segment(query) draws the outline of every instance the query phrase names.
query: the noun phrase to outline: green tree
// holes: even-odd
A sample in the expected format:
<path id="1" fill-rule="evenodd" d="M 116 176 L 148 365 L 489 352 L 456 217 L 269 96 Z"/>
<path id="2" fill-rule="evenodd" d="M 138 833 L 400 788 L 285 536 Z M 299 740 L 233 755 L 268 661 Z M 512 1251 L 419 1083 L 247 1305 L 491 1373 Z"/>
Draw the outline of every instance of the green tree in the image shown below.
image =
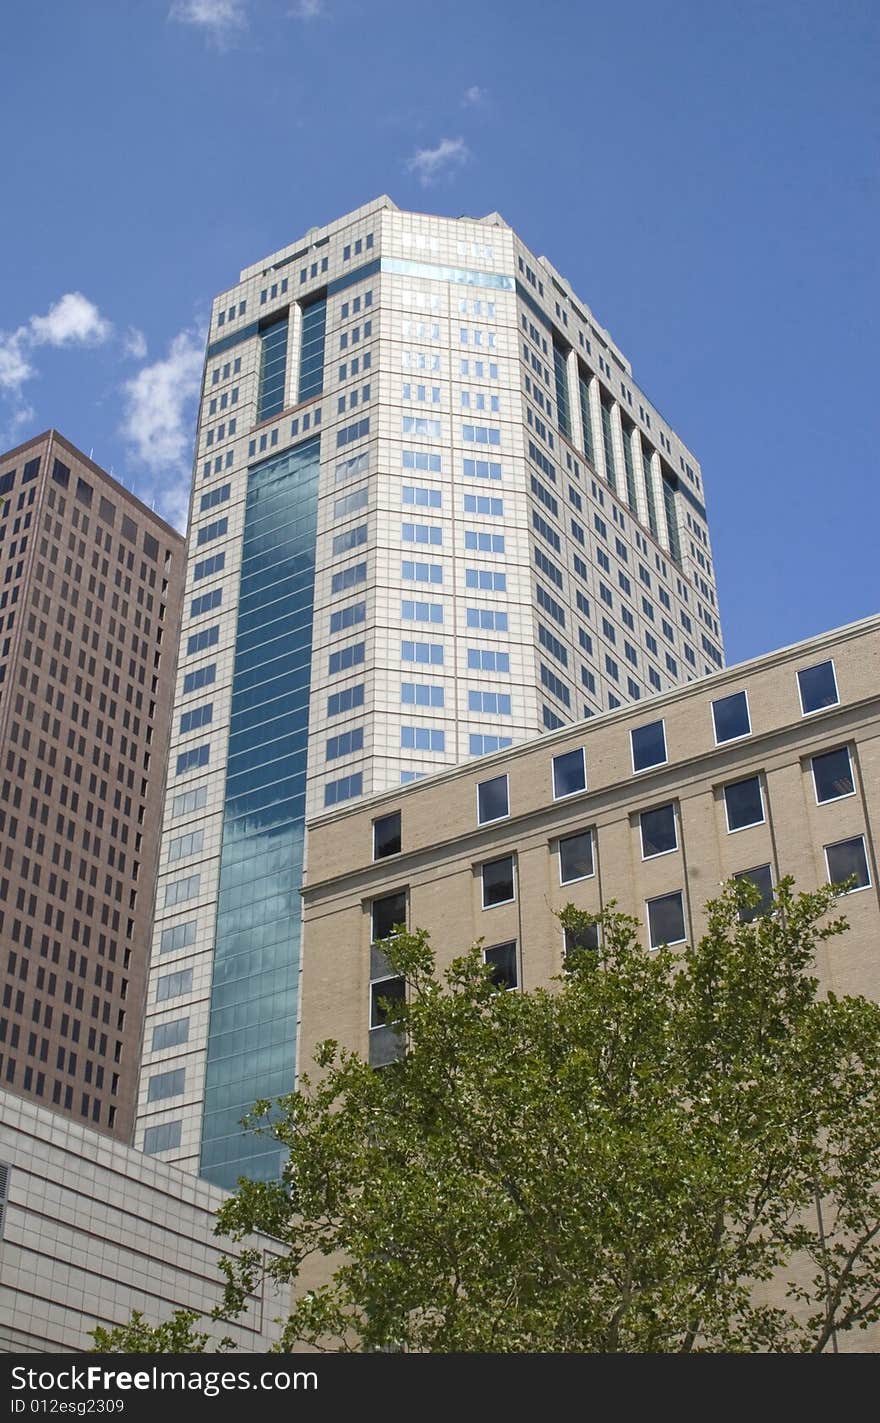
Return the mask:
<path id="1" fill-rule="evenodd" d="M 289 1161 L 281 1182 L 244 1182 L 219 1212 L 218 1231 L 239 1241 L 257 1230 L 274 1236 L 283 1249 L 268 1268 L 278 1281 L 295 1283 L 305 1262 L 326 1256 L 325 1283 L 294 1301 L 280 1347 L 341 1350 L 643 1352 L 816 1351 L 834 1348 L 840 1333 L 880 1319 L 880 1006 L 863 999 L 821 995 L 811 971 L 817 944 L 844 931 L 845 920 L 828 918 L 835 890 L 798 894 L 783 880 L 770 913 L 757 914 L 757 892 L 734 882 L 707 906 L 708 929 L 697 946 L 646 953 L 635 920 L 613 909 L 592 917 L 568 907 L 560 918 L 572 930 L 598 924 L 599 948 L 572 953 L 558 984 L 529 992 L 500 991 L 477 945 L 440 977 L 426 933 L 397 931 L 383 945 L 391 965 L 408 979 L 408 1002 L 388 1007 L 408 1045 L 405 1057 L 379 1072 L 332 1042 L 317 1051 L 318 1073 L 277 1104 L 259 1103 L 253 1121 L 288 1148 Z M 258 1251 L 227 1261 L 223 1318 L 240 1311 L 266 1263 Z"/>

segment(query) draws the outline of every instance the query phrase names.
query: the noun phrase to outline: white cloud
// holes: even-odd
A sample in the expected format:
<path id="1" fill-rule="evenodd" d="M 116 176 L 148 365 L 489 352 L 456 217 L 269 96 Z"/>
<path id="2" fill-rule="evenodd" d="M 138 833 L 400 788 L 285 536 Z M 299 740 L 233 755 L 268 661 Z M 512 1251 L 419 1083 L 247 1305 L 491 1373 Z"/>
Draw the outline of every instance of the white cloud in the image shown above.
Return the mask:
<path id="1" fill-rule="evenodd" d="M 422 186 L 428 186 L 445 173 L 460 166 L 468 160 L 470 153 L 463 138 L 451 139 L 443 138 L 435 148 L 418 150 L 405 164 L 409 170 L 416 173 Z"/>
<path id="2" fill-rule="evenodd" d="M 0 332 L 0 389 L 17 393 L 24 381 L 35 375 L 34 369 L 28 360 L 24 349 L 28 328 L 22 327 L 14 332 Z"/>
<path id="3" fill-rule="evenodd" d="M 127 329 L 123 337 L 123 347 L 125 355 L 137 360 L 143 360 L 147 354 L 147 343 L 143 332 L 137 328 L 132 326 Z"/>
<path id="4" fill-rule="evenodd" d="M 48 344 L 55 348 L 73 344 L 98 345 L 106 341 L 112 333 L 112 324 L 102 317 L 97 307 L 80 292 L 71 292 L 64 295 L 53 305 L 45 316 L 34 316 L 29 321 L 30 338 L 34 345 Z"/>
<path id="5" fill-rule="evenodd" d="M 288 12 L 291 17 L 303 20 L 310 20 L 322 16 L 324 12 L 323 0 L 296 0 L 294 7 Z"/>
<path id="6" fill-rule="evenodd" d="M 191 439 L 195 424 L 195 405 L 200 389 L 204 349 L 202 332 L 186 329 L 173 338 L 166 357 L 144 367 L 131 379 L 124 383 L 125 416 L 122 429 L 135 457 L 154 479 L 147 490 L 139 484 L 139 496 L 157 507 L 160 513 L 181 528 L 185 527 L 188 506 L 191 474 Z"/>
<path id="7" fill-rule="evenodd" d="M 229 39 L 237 31 L 245 28 L 247 23 L 246 0 L 173 0 L 168 18 L 199 27 L 213 39 L 221 43 Z"/>
<path id="8" fill-rule="evenodd" d="M 34 420 L 35 412 L 33 407 L 22 405 L 14 410 L 0 430 L 0 450 L 7 450 L 14 447 L 19 441 L 23 426 L 30 423 Z"/>
<path id="9" fill-rule="evenodd" d="M 479 85 L 471 85 L 465 92 L 463 96 L 462 102 L 464 106 L 478 106 L 486 100 L 487 96 L 487 91 Z"/>

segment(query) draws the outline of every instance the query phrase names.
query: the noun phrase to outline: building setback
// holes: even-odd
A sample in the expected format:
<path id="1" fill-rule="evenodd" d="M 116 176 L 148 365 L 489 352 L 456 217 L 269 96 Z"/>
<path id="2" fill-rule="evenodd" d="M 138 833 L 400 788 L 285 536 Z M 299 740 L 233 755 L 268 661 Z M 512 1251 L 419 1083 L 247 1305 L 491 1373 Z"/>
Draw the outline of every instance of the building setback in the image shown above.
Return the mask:
<path id="1" fill-rule="evenodd" d="M 800 890 L 857 877 L 841 906 L 851 929 L 821 946 L 815 973 L 827 989 L 880 999 L 880 909 L 877 872 L 880 800 L 880 617 L 874 617 L 734 667 L 636 708 L 630 707 L 310 821 L 301 1028 L 303 1048 L 330 1037 L 379 1065 L 399 1052 L 399 1038 L 383 1021 L 378 1001 L 406 991 L 370 945 L 399 922 L 429 931 L 441 969 L 480 938 L 500 981 L 527 989 L 548 984 L 563 968 L 567 940 L 555 913 L 568 904 L 596 913 L 613 901 L 642 920 L 644 949 L 696 940 L 705 929 L 704 904 L 731 875 L 747 875 L 767 897 L 781 876 L 793 875 Z"/>
<path id="2" fill-rule="evenodd" d="M 136 1143 L 227 1187 L 241 1174 L 273 1175 L 278 1149 L 241 1132 L 240 1121 L 252 1101 L 292 1089 L 296 1068 L 305 817 L 703 677 L 724 664 L 700 463 L 637 386 L 627 359 L 548 260 L 534 256 L 501 217 L 447 219 L 404 212 L 382 197 L 250 266 L 213 304 L 198 430 L 187 577 Z"/>
<path id="3" fill-rule="evenodd" d="M 124 1141 L 132 1136 L 175 664 L 185 557 L 182 537 L 52 429 L 0 457 L 0 1018 L 0 1082 L 4 1088 Z"/>

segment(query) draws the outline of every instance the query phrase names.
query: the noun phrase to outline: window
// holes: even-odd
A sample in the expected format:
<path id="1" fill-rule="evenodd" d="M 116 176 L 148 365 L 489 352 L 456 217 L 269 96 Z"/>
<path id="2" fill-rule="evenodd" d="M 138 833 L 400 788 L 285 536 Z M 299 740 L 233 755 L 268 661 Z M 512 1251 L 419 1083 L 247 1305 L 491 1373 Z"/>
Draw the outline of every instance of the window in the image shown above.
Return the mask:
<path id="1" fill-rule="evenodd" d="M 445 748 L 445 731 L 422 726 L 409 726 L 403 725 L 400 731 L 400 744 L 402 749 L 406 749 L 435 752 L 443 752 Z"/>
<path id="2" fill-rule="evenodd" d="M 667 757 L 664 722 L 660 720 L 634 729 L 630 732 L 633 768 L 634 772 L 639 772 L 657 765 L 665 764 Z"/>
<path id="3" fill-rule="evenodd" d="M 502 673 L 510 673 L 510 654 L 505 651 L 467 648 L 467 665 L 469 670 L 479 670 Z"/>
<path id="4" fill-rule="evenodd" d="M 677 850 L 677 835 L 675 809 L 674 804 L 669 804 L 644 811 L 639 816 L 643 860 Z"/>
<path id="5" fill-rule="evenodd" d="M 518 985 L 518 971 L 516 945 L 515 940 L 484 949 L 484 961 L 491 970 L 492 981 L 498 988 L 509 989 L 515 989 Z"/>
<path id="6" fill-rule="evenodd" d="M 364 705 L 364 684 L 362 683 L 344 689 L 329 696 L 327 703 L 327 716 L 332 717 L 362 706 Z"/>
<path id="7" fill-rule="evenodd" d="M 401 686 L 401 702 L 405 705 L 429 706 L 443 708 L 445 703 L 445 693 L 443 685 L 431 684 L 424 684 L 404 682 Z"/>
<path id="8" fill-rule="evenodd" d="M 143 1154 L 155 1154 L 180 1147 L 182 1123 L 180 1119 L 145 1128 L 143 1144 Z"/>
<path id="9" fill-rule="evenodd" d="M 171 926 L 162 930 L 160 940 L 160 954 L 176 951 L 188 947 L 194 943 L 196 938 L 196 920 L 186 922 Z"/>
<path id="10" fill-rule="evenodd" d="M 478 784 L 477 793 L 478 823 L 483 824 L 509 816 L 509 795 L 507 775 L 502 775 Z"/>
<path id="11" fill-rule="evenodd" d="M 586 790 L 586 776 L 585 753 L 583 748 L 578 748 L 573 751 L 553 757 L 552 765 L 554 798 L 559 798 Z"/>
<path id="12" fill-rule="evenodd" d="M 733 878 L 737 880 L 749 880 L 759 892 L 761 897 L 759 903 L 755 905 L 742 907 L 739 912 L 739 918 L 741 922 L 750 922 L 757 917 L 768 912 L 772 908 L 773 900 L 773 888 L 770 864 L 766 864 L 735 873 Z"/>
<path id="13" fill-rule="evenodd" d="M 807 715 L 838 703 L 839 699 L 833 662 L 829 660 L 809 668 L 801 669 L 797 673 L 802 712 Z"/>
<path id="14" fill-rule="evenodd" d="M 599 933 L 598 924 L 590 923 L 574 928 L 566 927 L 564 931 L 564 954 L 566 959 L 573 954 L 585 951 L 596 951 L 599 946 Z"/>
<path id="15" fill-rule="evenodd" d="M 401 849 L 401 811 L 394 811 L 373 821 L 373 859 L 376 860 L 400 853 Z"/>
<path id="16" fill-rule="evenodd" d="M 732 832 L 764 821 L 763 801 L 759 777 L 755 776 L 724 786 L 724 794 L 728 831 Z"/>
<path id="17" fill-rule="evenodd" d="M 817 803 L 823 803 L 854 794 L 855 790 L 849 750 L 847 746 L 813 757 L 811 764 Z"/>
<path id="18" fill-rule="evenodd" d="M 365 644 L 361 642 L 341 649 L 330 654 L 328 661 L 328 675 L 334 675 L 355 665 L 363 663 L 365 652 Z"/>
<path id="19" fill-rule="evenodd" d="M 220 606 L 222 602 L 222 589 L 218 587 L 211 590 L 207 593 L 192 599 L 190 607 L 190 618 L 195 618 Z"/>
<path id="20" fill-rule="evenodd" d="M 371 906 L 371 940 L 375 942 L 387 938 L 396 927 L 406 925 L 406 891 L 402 890 L 372 901 Z"/>
<path id="21" fill-rule="evenodd" d="M 361 771 L 325 784 L 324 803 L 325 808 L 361 795 L 363 777 Z"/>
<path id="22" fill-rule="evenodd" d="M 867 860 L 864 837 L 860 835 L 824 847 L 829 881 L 834 884 L 841 884 L 850 878 L 855 876 L 855 883 L 848 892 L 868 887 L 871 883 Z"/>
<path id="23" fill-rule="evenodd" d="M 152 1075 L 148 1083 L 148 1102 L 160 1100 L 179 1095 L 184 1091 L 185 1079 L 185 1068 L 179 1068 Z"/>
<path id="24" fill-rule="evenodd" d="M 193 769 L 207 765 L 210 757 L 210 746 L 206 744 L 188 750 L 178 755 L 176 763 L 176 775 L 180 775 Z"/>
<path id="25" fill-rule="evenodd" d="M 751 734 L 751 729 L 747 695 L 744 690 L 711 702 L 716 745 Z"/>
<path id="26" fill-rule="evenodd" d="M 185 1017 L 156 1025 L 153 1030 L 151 1045 L 151 1051 L 155 1052 L 183 1044 L 188 1041 L 189 1023 L 189 1018 Z"/>
<path id="27" fill-rule="evenodd" d="M 190 968 L 160 976 L 157 981 L 156 1001 L 163 1001 L 183 995 L 192 991 L 193 970 Z"/>
<path id="28" fill-rule="evenodd" d="M 512 716 L 512 699 L 509 693 L 468 689 L 468 710 L 477 714 Z"/>
<path id="29" fill-rule="evenodd" d="M 593 846 L 592 831 L 587 830 L 559 839 L 559 860 L 560 884 L 567 884 L 594 875 Z"/>
<path id="30" fill-rule="evenodd" d="M 508 748 L 512 743 L 512 738 L 494 735 L 473 733 L 469 735 L 469 755 L 478 756 L 489 754 L 498 750 Z"/>
<path id="31" fill-rule="evenodd" d="M 329 738 L 326 743 L 325 757 L 327 761 L 354 754 L 363 749 L 364 735 L 362 727 L 356 727 Z"/>
<path id="32" fill-rule="evenodd" d="M 486 909 L 501 904 L 513 901 L 515 897 L 514 882 L 514 864 L 512 856 L 507 856 L 485 863 L 481 867 L 482 891 L 482 907 Z"/>
<path id="33" fill-rule="evenodd" d="M 386 1026 L 396 1004 L 405 1001 L 405 981 L 403 977 L 387 977 L 371 983 L 371 992 L 370 1029 L 381 1028 Z M 370 1065 L 374 1066 L 381 1065 L 375 1059 L 371 1048 Z"/>
<path id="34" fill-rule="evenodd" d="M 653 949 L 682 942 L 686 939 L 682 892 L 678 891 L 646 901 L 649 935 L 649 946 Z"/>

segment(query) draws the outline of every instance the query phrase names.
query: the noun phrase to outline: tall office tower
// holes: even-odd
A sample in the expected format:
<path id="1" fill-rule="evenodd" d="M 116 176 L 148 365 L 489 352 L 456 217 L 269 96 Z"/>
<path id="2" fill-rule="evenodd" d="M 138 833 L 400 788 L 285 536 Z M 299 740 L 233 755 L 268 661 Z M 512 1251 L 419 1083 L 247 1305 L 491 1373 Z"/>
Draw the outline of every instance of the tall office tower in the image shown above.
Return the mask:
<path id="1" fill-rule="evenodd" d="M 546 259 L 534 257 L 500 216 L 453 220 L 403 212 L 384 197 L 250 266 L 213 306 L 198 431 L 190 546 L 137 1143 L 226 1186 L 240 1174 L 275 1172 L 278 1149 L 242 1133 L 239 1122 L 252 1100 L 291 1090 L 295 1074 L 305 816 L 682 683 L 723 665 L 699 463 L 640 390 L 614 342 Z"/>
<path id="2" fill-rule="evenodd" d="M 0 456 L 0 1018 L 0 1080 L 5 1088 L 128 1142 L 134 1126 L 142 1027 L 185 557 L 183 538 L 65 439 L 51 430 Z"/>

